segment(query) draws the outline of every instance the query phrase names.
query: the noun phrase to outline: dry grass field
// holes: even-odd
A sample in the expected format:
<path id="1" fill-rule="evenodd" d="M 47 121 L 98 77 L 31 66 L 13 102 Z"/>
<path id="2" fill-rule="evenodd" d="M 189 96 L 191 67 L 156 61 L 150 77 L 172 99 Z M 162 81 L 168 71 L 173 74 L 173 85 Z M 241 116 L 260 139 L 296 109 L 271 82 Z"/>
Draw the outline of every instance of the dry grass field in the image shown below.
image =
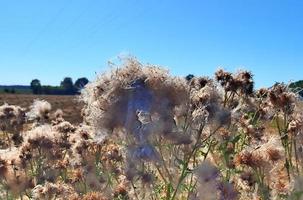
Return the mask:
<path id="1" fill-rule="evenodd" d="M 64 114 L 64 118 L 74 124 L 78 124 L 82 122 L 81 111 L 83 105 L 79 102 L 77 100 L 77 96 L 69 96 L 47 95 L 43 95 L 21 94 L 0 94 L 0 105 L 1 105 L 6 102 L 7 103 L 11 105 L 17 105 L 28 109 L 35 99 L 45 100 L 49 102 L 52 106 L 52 110 L 55 111 L 59 109 L 63 110 Z"/>

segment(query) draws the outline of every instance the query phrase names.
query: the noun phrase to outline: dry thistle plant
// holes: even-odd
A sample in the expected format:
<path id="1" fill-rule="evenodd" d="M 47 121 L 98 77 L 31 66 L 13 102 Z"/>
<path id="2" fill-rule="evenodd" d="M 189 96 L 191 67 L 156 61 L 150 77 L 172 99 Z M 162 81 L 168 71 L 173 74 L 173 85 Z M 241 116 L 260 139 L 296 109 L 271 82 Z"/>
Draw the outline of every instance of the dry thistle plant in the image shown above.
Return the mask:
<path id="1" fill-rule="evenodd" d="M 25 123 L 25 110 L 22 108 L 18 106 L 8 105 L 9 104 L 5 104 L 1 106 L 0 107 L 0 129 L 2 133 L 0 135 L 0 145 L 1 149 L 5 148 L 6 147 L 11 147 L 12 144 L 20 144 L 22 141 L 22 137 L 20 136 L 20 132 L 21 132 L 23 128 L 23 124 Z"/>
<path id="2" fill-rule="evenodd" d="M 303 162 L 303 125 L 302 102 L 283 84 L 277 84 L 270 88 L 255 91 L 252 72 L 242 71 L 234 73 L 227 72 L 221 69 L 216 72 L 214 77 L 192 77 L 183 78 L 171 76 L 167 71 L 158 66 L 143 64 L 132 58 L 124 60 L 122 65 L 100 75 L 83 90 L 80 99 L 85 105 L 82 112 L 84 119 L 83 123 L 76 126 L 65 120 L 62 110 L 52 112 L 50 103 L 36 99 L 27 114 L 23 108 L 5 104 L 0 107 L 1 130 L 0 137 L 0 199 L 24 199 L 121 200 L 140 199 L 163 200 L 198 200 L 299 199 L 303 198 L 302 178 Z"/>
<path id="3" fill-rule="evenodd" d="M 35 125 L 44 124 L 48 120 L 50 116 L 51 106 L 49 102 L 42 100 L 35 100 L 32 106 L 30 106 L 30 111 L 26 114 L 29 121 L 30 120 L 35 122 L 34 126 Z"/>

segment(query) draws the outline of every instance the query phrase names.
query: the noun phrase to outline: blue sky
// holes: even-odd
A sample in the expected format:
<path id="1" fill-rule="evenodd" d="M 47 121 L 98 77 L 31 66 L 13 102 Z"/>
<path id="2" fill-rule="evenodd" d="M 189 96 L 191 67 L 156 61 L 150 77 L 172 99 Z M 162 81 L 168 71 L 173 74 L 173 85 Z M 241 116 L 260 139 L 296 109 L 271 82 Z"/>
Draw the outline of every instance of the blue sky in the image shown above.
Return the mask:
<path id="1" fill-rule="evenodd" d="M 113 60 L 119 55 L 130 54 L 135 56 L 141 61 L 160 65 L 169 69 L 172 74 L 185 76 L 190 73 L 197 75 L 212 75 L 219 66 L 231 71 L 235 71 L 242 68 L 250 70 L 254 73 L 257 87 L 272 85 L 276 81 L 285 81 L 303 79 L 303 1 L 281 0 L 188 0 L 151 0 L 147 1 L 139 0 L 49 0 L 0 0 L 0 84 L 28 84 L 34 78 L 40 79 L 43 84 L 58 85 L 65 76 L 69 76 L 74 79 L 85 76 L 94 80 L 95 74 L 108 69 L 106 61 Z"/>

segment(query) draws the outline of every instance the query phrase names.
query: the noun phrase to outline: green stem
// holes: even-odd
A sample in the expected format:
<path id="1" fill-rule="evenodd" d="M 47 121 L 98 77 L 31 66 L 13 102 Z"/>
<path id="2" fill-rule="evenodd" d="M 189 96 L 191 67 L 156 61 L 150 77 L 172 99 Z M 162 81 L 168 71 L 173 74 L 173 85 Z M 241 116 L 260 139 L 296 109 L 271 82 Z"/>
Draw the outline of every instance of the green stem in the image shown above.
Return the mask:
<path id="1" fill-rule="evenodd" d="M 197 139 L 192 151 L 190 153 L 184 165 L 183 166 L 181 174 L 179 178 L 177 186 L 172 196 L 171 200 L 174 200 L 181 185 L 183 181 L 186 177 L 187 175 L 187 171 L 189 163 L 193 155 L 195 155 L 195 154 L 197 150 L 200 146 L 200 141 L 204 127 L 204 125 L 201 125 L 198 134 Z M 220 127 L 217 127 L 209 136 L 204 139 L 201 143 L 202 144 L 208 140 Z"/>
<path id="2" fill-rule="evenodd" d="M 131 184 L 133 188 L 136 199 L 139 200 L 138 194 L 137 194 L 135 185 L 134 184 L 132 179 Z"/>
<path id="3" fill-rule="evenodd" d="M 295 153 L 294 151 L 295 155 L 296 167 L 297 173 L 299 173 L 298 160 L 297 147 L 296 143 L 296 139 L 294 137 L 293 141 L 294 145 L 294 149 Z"/>

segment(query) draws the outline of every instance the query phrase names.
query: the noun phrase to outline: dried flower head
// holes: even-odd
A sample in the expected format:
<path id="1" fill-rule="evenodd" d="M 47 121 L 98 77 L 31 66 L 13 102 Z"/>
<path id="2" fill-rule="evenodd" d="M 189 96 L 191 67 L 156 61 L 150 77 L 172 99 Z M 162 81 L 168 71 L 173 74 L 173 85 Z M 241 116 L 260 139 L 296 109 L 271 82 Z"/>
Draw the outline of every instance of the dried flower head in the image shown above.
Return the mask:
<path id="1" fill-rule="evenodd" d="M 18 133 L 21 129 L 22 131 L 22 127 L 25 121 L 25 109 L 22 108 L 18 106 L 9 105 L 7 104 L 2 104 L 4 105 L 0 106 L 0 130 L 9 132 L 14 133 Z"/>
<path id="2" fill-rule="evenodd" d="M 35 100 L 30 108 L 30 110 L 27 114 L 28 119 L 31 120 L 35 120 L 39 122 L 45 122 L 43 121 L 49 119 L 50 115 L 51 108 L 51 104 L 48 102 L 44 100 Z"/>
<path id="3" fill-rule="evenodd" d="M 97 192 L 93 191 L 95 192 L 90 192 L 84 195 L 81 199 L 84 200 L 108 200 L 108 199 L 105 195 L 100 192 Z"/>
<path id="4" fill-rule="evenodd" d="M 47 182 L 43 185 L 37 185 L 32 191 L 32 193 L 33 199 L 37 200 L 44 199 L 51 199 L 55 198 L 59 200 L 69 199 L 72 198 L 76 198 L 77 196 L 75 190 L 70 186 L 64 183 L 59 183 L 53 184 L 55 183 L 49 183 Z"/>
<path id="5" fill-rule="evenodd" d="M 284 112 L 288 113 L 292 113 L 294 108 L 295 94 L 291 92 L 290 91 L 286 85 L 278 83 L 276 83 L 269 91 L 269 99 L 274 108 L 275 108 Z"/>
<path id="6" fill-rule="evenodd" d="M 8 170 L 8 165 L 7 160 L 5 160 L 0 157 L 0 177 L 4 177 Z"/>

